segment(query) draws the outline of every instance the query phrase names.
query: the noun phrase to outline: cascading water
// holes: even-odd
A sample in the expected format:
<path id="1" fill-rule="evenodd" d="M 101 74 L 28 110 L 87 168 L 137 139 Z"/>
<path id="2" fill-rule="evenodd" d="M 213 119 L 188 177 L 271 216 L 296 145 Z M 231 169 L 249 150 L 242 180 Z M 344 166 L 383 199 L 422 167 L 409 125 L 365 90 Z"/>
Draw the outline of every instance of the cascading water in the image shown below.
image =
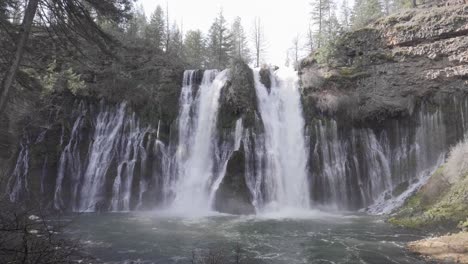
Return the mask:
<path id="1" fill-rule="evenodd" d="M 11 201 L 16 201 L 20 199 L 21 195 L 25 194 L 28 190 L 28 183 L 29 163 L 30 153 L 29 146 L 29 142 L 28 138 L 24 138 L 20 144 L 20 150 L 18 155 L 16 164 L 11 177 L 8 184 L 9 196 Z"/>
<path id="2" fill-rule="evenodd" d="M 33 131 L 27 132 L 18 149 L 16 164 L 12 169 L 7 188 L 10 200 L 17 201 L 27 198 L 29 193 L 40 193 L 57 209 L 77 211 L 124 211 L 142 209 L 167 208 L 183 215 L 205 214 L 214 208 L 221 210 L 223 205 L 214 203 L 220 190 L 233 187 L 229 183 L 240 183 L 239 177 L 245 177 L 242 194 L 251 193 L 242 201 L 251 202 L 259 213 L 265 213 L 305 210 L 318 206 L 323 206 L 355 210 L 363 209 L 372 213 L 388 213 L 419 187 L 442 162 L 449 148 L 468 134 L 468 100 L 456 98 L 422 103 L 410 116 L 397 120 L 388 120 L 376 127 L 356 127 L 340 121 L 317 116 L 305 128 L 296 73 L 270 72 L 271 86 L 269 90 L 261 81 L 259 70 L 253 70 L 257 103 L 253 116 L 240 116 L 235 126 L 219 127 L 218 115 L 224 95 L 223 88 L 230 77 L 228 72 L 205 71 L 201 79 L 198 71 L 185 71 L 181 92 L 177 128 L 177 134 L 170 134 L 166 143 L 159 139 L 161 120 L 157 124 L 158 129 L 142 126 L 135 114 L 124 103 L 116 106 L 102 102 L 98 105 L 81 102 L 75 106 L 68 123 L 56 117 L 38 133 Z M 224 182 L 224 175 L 234 150 L 238 156 L 244 154 L 244 173 L 230 173 L 229 181 Z M 62 151 L 56 156 L 54 152 L 58 144 Z M 43 155 L 46 146 L 54 148 Z"/>
<path id="3" fill-rule="evenodd" d="M 306 144 L 304 130 L 305 126 L 302 113 L 297 74 L 293 71 L 280 71 L 275 74 L 271 73 L 272 84 L 270 91 L 261 83 L 259 70 L 254 71 L 255 86 L 261 118 L 264 126 L 264 134 L 252 136 L 256 153 L 252 157 L 249 144 L 249 136 L 247 136 L 246 153 L 246 164 L 249 186 L 253 194 L 255 207 L 261 211 L 273 211 L 293 209 L 308 209 L 310 200 L 307 173 L 308 150 Z M 252 164 L 251 158 L 256 160 L 256 164 Z M 255 166 L 255 172 L 251 171 Z"/>
<path id="4" fill-rule="evenodd" d="M 223 87 L 228 77 L 228 72 L 224 71 L 218 74 L 217 70 L 208 70 L 204 72 L 202 82 L 195 97 L 193 95 L 193 71 L 188 71 L 185 73 L 184 82 L 180 99 L 179 126 L 179 142 L 176 155 L 177 177 L 173 182 L 174 200 L 170 207 L 172 210 L 187 213 L 192 212 L 197 213 L 209 211 L 211 209 L 213 192 L 216 187 L 216 183 L 222 175 L 222 167 L 227 161 L 228 157 L 219 154 L 227 150 L 221 149 L 224 145 L 219 146 L 216 125 L 219 103 L 219 98 Z"/>
<path id="5" fill-rule="evenodd" d="M 58 167 L 58 174 L 55 188 L 54 203 L 55 208 L 59 209 L 71 207 L 73 211 L 93 211 L 100 210 L 127 211 L 133 208 L 130 198 L 133 190 L 134 176 L 137 163 L 140 168 L 145 168 L 147 146 L 143 145 L 145 135 L 149 132 L 149 128 L 141 128 L 135 114 L 131 115 L 127 114 L 125 102 L 116 108 L 108 107 L 101 103 L 98 114 L 91 120 L 94 130 L 89 139 L 82 134 L 88 124 L 85 119 L 89 115 L 94 116 L 89 111 L 88 107 L 81 103 L 78 109 L 78 115 L 71 131 L 70 138 L 61 155 Z M 140 181 L 145 181 L 144 177 L 140 177 Z M 87 151 L 83 146 L 88 146 Z M 139 189 L 144 192 L 144 187 Z"/>
<path id="6" fill-rule="evenodd" d="M 416 189 L 423 184 L 429 175 L 439 166 L 443 163 L 445 155 L 450 146 L 465 135 L 465 121 L 457 122 L 461 127 L 448 134 L 442 107 L 437 107 L 432 111 L 424 103 L 418 111 L 408 120 L 395 120 L 385 125 L 384 129 L 374 130 L 367 128 L 352 128 L 342 127 L 334 120 L 318 120 L 313 127 L 311 153 L 311 161 L 313 169 L 310 176 L 313 192 L 311 198 L 319 204 L 335 207 L 341 209 L 356 209 L 368 207 L 367 211 L 373 213 L 388 213 L 398 206 Z M 458 109 L 457 114 L 462 119 L 468 110 L 465 103 L 456 103 Z"/>

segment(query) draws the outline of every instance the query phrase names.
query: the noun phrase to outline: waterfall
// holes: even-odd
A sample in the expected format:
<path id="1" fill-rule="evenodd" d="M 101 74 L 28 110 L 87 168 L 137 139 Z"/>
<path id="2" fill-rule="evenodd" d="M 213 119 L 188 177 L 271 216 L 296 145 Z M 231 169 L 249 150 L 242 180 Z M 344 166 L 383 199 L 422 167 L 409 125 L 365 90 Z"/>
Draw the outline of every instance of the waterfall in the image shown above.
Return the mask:
<path id="1" fill-rule="evenodd" d="M 252 203 L 258 213 L 294 212 L 322 206 L 342 210 L 364 210 L 371 213 L 389 213 L 420 187 L 443 162 L 450 147 L 468 135 L 468 101 L 466 97 L 435 98 L 420 103 L 408 117 L 385 120 L 377 126 L 360 126 L 319 115 L 313 117 L 306 126 L 303 117 L 297 74 L 292 71 L 270 71 L 271 87 L 267 88 L 261 81 L 259 69 L 253 73 L 257 103 L 251 116 L 239 116 L 235 124 L 224 127 L 225 120 L 217 120 L 220 109 L 233 93 L 223 93 L 223 87 L 230 91 L 229 71 L 203 71 L 185 71 L 181 89 L 177 122 L 171 127 L 163 120 L 158 120 L 155 128 L 142 124 L 137 116 L 126 103 L 114 105 L 102 101 L 98 104 L 77 101 L 66 121 L 51 113 L 48 123 L 38 131 L 26 131 L 18 147 L 15 166 L 11 168 L 7 189 L 10 201 L 19 201 L 28 198 L 28 193 L 42 193 L 55 209 L 77 211 L 123 211 L 162 208 L 184 215 L 206 214 L 214 207 L 219 187 L 225 187 L 223 182 L 229 160 L 235 151 L 244 157 L 244 181 L 242 185 L 251 195 L 243 201 Z M 229 177 L 243 177 L 237 172 Z M 60 153 L 55 154 L 56 146 L 60 146 Z M 243 179 L 229 178 L 235 182 Z"/>
<path id="2" fill-rule="evenodd" d="M 69 141 L 62 151 L 59 162 L 54 198 L 54 205 L 56 209 L 70 208 L 74 211 L 95 211 L 99 210 L 128 211 L 135 207 L 131 203 L 136 165 L 140 168 L 145 168 L 147 146 L 143 145 L 145 135 L 149 132 L 149 128 L 142 128 L 134 113 L 128 115 L 126 104 L 122 103 L 118 107 L 106 106 L 102 101 L 96 114 L 92 113 L 91 108 L 80 102 L 78 113 L 71 132 Z M 140 187 L 144 185 L 145 175 L 139 175 L 140 191 L 145 191 Z M 88 135 L 82 133 L 92 127 Z"/>
<path id="3" fill-rule="evenodd" d="M 30 144 L 28 137 L 25 137 L 20 143 L 20 149 L 13 172 L 8 183 L 7 188 L 9 192 L 9 199 L 13 202 L 21 200 L 22 195 L 27 194 L 28 190 L 28 179 L 30 156 L 29 144 Z"/>
<path id="4" fill-rule="evenodd" d="M 219 98 L 223 87 L 228 77 L 228 72 L 226 71 L 219 73 L 215 70 L 208 70 L 204 72 L 202 81 L 195 96 L 193 94 L 194 85 L 193 80 L 193 72 L 189 71 L 185 73 L 184 82 L 182 89 L 180 100 L 180 109 L 178 121 L 179 135 L 179 143 L 177 149 L 176 157 L 177 177 L 173 183 L 174 196 L 174 200 L 171 205 L 171 210 L 187 213 L 191 212 L 197 213 L 210 211 L 212 202 L 212 193 L 217 186 L 215 184 L 222 175 L 222 170 L 218 167 L 223 167 L 229 157 L 219 154 L 227 151 L 218 148 L 223 148 L 223 144 L 218 144 L 218 136 L 216 126 L 219 103 Z"/>
<path id="5" fill-rule="evenodd" d="M 246 166 L 249 185 L 254 197 L 254 203 L 259 211 L 274 211 L 288 209 L 309 209 L 309 186 L 307 176 L 307 169 L 308 151 L 304 131 L 305 126 L 303 116 L 299 90 L 297 74 L 293 71 L 280 71 L 271 74 L 272 83 L 270 91 L 261 83 L 259 70 L 254 70 L 255 86 L 261 119 L 264 126 L 264 135 L 253 135 L 254 147 L 256 153 L 252 156 L 250 147 L 246 144 Z M 251 161 L 253 157 L 257 164 L 253 165 Z M 256 172 L 252 172 L 252 167 L 256 167 Z M 247 136 L 247 144 L 249 139 Z"/>
<path id="6" fill-rule="evenodd" d="M 312 141 L 311 162 L 314 168 L 311 172 L 312 187 L 314 191 L 312 197 L 317 203 L 335 207 L 339 209 L 356 209 L 368 207 L 367 211 L 373 213 L 388 213 L 398 206 L 416 189 L 421 186 L 437 167 L 443 163 L 446 152 L 453 142 L 449 142 L 449 138 L 460 138 L 465 134 L 461 132 L 456 136 L 447 136 L 446 125 L 442 109 L 438 106 L 435 111 L 431 111 L 423 104 L 420 110 L 409 120 L 394 120 L 387 124 L 384 129 L 378 131 L 367 128 L 356 128 L 340 127 L 335 120 L 318 120 L 314 126 L 314 131 Z M 465 113 L 466 109 L 460 108 L 460 113 Z"/>

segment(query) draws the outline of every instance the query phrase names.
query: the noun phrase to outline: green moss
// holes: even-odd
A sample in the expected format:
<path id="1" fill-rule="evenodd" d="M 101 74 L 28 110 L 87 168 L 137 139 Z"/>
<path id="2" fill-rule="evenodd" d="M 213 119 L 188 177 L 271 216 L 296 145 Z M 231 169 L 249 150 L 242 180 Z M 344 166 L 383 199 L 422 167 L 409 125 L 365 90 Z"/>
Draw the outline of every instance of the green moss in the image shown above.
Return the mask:
<path id="1" fill-rule="evenodd" d="M 444 168 L 440 167 L 431 177 L 429 181 L 422 188 L 406 201 L 403 207 L 392 217 L 387 222 L 400 226 L 409 228 L 426 229 L 430 228 L 453 229 L 468 219 L 468 177 L 464 177 L 461 181 L 452 185 L 448 184 L 444 176 Z"/>

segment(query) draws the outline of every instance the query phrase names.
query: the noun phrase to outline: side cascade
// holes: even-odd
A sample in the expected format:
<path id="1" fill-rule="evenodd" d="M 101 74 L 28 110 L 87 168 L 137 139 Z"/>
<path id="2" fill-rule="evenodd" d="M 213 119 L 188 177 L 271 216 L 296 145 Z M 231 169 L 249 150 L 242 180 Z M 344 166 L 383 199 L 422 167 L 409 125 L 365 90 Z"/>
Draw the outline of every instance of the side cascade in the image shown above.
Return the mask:
<path id="1" fill-rule="evenodd" d="M 143 194 L 147 191 L 145 187 L 150 179 L 140 173 L 146 169 L 147 156 L 151 145 L 157 145 L 158 138 L 149 139 L 154 132 L 147 128 L 141 127 L 134 113 L 127 113 L 125 103 L 115 106 L 107 106 L 102 101 L 96 111 L 83 103 L 79 105 L 76 118 L 68 141 L 64 147 L 58 164 L 57 175 L 54 193 L 54 208 L 59 209 L 70 209 L 74 211 L 126 211 L 134 209 L 142 205 Z M 88 126 L 92 127 L 88 135 L 84 134 Z M 134 186 L 136 181 L 140 182 L 137 187 Z M 89 116 L 92 120 L 86 120 Z"/>
<path id="2" fill-rule="evenodd" d="M 468 124 L 464 117 L 468 114 L 467 100 L 453 99 L 453 103 L 442 106 L 435 106 L 425 103 L 408 119 L 396 120 L 383 124 L 381 129 L 359 128 L 351 128 L 341 125 L 335 120 L 318 120 L 310 127 L 311 140 L 310 162 L 313 168 L 310 172 L 312 199 L 316 204 L 338 209 L 353 210 L 361 209 L 374 214 L 390 213 L 393 209 L 401 205 L 412 192 L 421 186 L 436 169 L 444 162 L 445 156 L 450 147 L 466 136 Z"/>

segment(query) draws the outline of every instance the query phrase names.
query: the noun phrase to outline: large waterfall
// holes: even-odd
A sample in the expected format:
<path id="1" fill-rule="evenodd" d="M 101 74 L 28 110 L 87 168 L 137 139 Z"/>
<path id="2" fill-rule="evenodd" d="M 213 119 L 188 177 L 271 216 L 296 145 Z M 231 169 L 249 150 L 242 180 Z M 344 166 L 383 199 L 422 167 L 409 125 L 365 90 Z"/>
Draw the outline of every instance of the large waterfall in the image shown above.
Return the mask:
<path id="1" fill-rule="evenodd" d="M 271 85 L 264 84 L 258 70 L 253 71 L 252 87 L 245 85 L 237 89 L 250 89 L 255 104 L 252 116 L 235 115 L 227 121 L 217 117 L 225 111 L 222 101 L 233 78 L 230 71 L 185 71 L 179 101 L 178 116 L 173 125 L 165 124 L 164 137 L 160 138 L 161 121 L 145 125 L 126 103 L 117 104 L 88 102 L 77 102 L 56 128 L 46 126 L 38 131 L 26 131 L 16 154 L 16 163 L 11 169 L 7 189 L 10 200 L 17 201 L 40 195 L 46 205 L 59 210 L 82 211 L 123 211 L 161 208 L 185 215 L 204 214 L 215 208 L 222 211 L 223 204 L 216 203 L 218 198 L 231 199 L 235 195 L 241 194 L 250 207 L 249 212 L 267 213 L 290 210 L 294 212 L 319 207 L 353 210 L 364 210 L 374 213 L 388 213 L 425 182 L 429 175 L 442 163 L 449 148 L 465 137 L 468 127 L 468 101 L 464 98 L 442 98 L 420 102 L 409 116 L 372 125 L 352 125 L 342 120 L 318 115 L 304 121 L 298 80 L 295 71 L 282 70 L 269 72 Z M 225 191 L 230 188 L 239 188 L 228 194 L 219 194 L 219 190 Z M 237 167 L 236 173 L 228 171 L 228 163 Z M 229 91 L 229 96 L 236 96 L 235 92 Z"/>
<path id="2" fill-rule="evenodd" d="M 218 137 L 216 129 L 216 125 L 220 93 L 227 79 L 228 70 L 220 73 L 214 70 L 205 71 L 200 85 L 196 94 L 194 94 L 193 71 L 186 71 L 184 78 L 184 83 L 180 99 L 180 110 L 178 123 L 179 135 L 179 143 L 177 148 L 176 157 L 177 177 L 171 188 L 175 191 L 175 195 L 174 200 L 171 206 L 173 210 L 188 213 L 189 211 L 196 212 L 206 212 L 211 209 L 213 194 L 216 189 L 216 182 L 223 177 L 223 168 L 227 162 L 228 156 L 219 154 L 229 151 L 218 144 Z"/>
<path id="3" fill-rule="evenodd" d="M 254 71 L 255 86 L 261 119 L 264 126 L 264 134 L 254 137 L 256 151 L 264 152 L 249 158 L 255 159 L 257 172 L 253 172 L 253 167 L 248 165 L 246 174 L 251 176 L 249 181 L 257 210 L 272 211 L 290 209 L 308 209 L 310 197 L 306 170 L 308 157 L 304 130 L 305 126 L 303 118 L 297 75 L 294 71 L 280 71 L 276 73 L 271 72 L 271 88 L 269 89 L 261 82 L 259 70 Z M 247 158 L 247 164 L 253 164 Z M 250 147 L 246 146 L 247 152 Z"/>

